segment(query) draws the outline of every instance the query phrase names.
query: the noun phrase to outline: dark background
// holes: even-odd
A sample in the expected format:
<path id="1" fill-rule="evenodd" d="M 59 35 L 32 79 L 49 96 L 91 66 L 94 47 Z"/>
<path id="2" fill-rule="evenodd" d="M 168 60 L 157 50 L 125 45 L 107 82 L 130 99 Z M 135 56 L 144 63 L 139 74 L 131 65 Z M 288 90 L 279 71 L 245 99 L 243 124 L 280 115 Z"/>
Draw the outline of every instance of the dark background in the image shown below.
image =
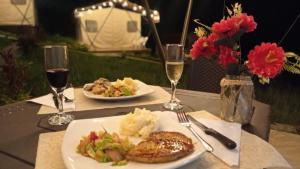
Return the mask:
<path id="1" fill-rule="evenodd" d="M 242 3 L 243 11 L 254 16 L 258 24 L 258 26 L 255 32 L 247 34 L 242 37 L 242 41 L 243 53 L 248 53 L 247 51 L 253 48 L 256 44 L 260 44 L 262 42 L 279 42 L 292 23 L 300 13 L 300 0 L 286 0 L 282 1 L 268 0 L 244 0 L 237 1 L 229 0 L 225 0 L 227 7 L 236 2 Z M 49 34 L 59 34 L 61 35 L 75 37 L 75 20 L 73 14 L 75 8 L 94 4 L 103 1 L 99 0 L 36 0 L 37 13 L 39 25 Z M 161 22 L 157 26 L 161 38 L 163 43 L 179 42 L 182 30 L 185 13 L 188 4 L 188 0 L 149 0 L 150 7 L 159 11 L 161 16 Z M 221 19 L 223 15 L 223 0 L 194 0 L 190 25 L 189 28 L 189 33 L 188 42 L 191 41 L 193 35 L 194 29 L 197 25 L 193 21 L 193 19 L 199 19 L 203 24 L 211 25 L 212 23 Z M 287 51 L 293 51 L 300 54 L 300 45 L 298 41 L 300 37 L 300 17 L 297 22 L 287 36 L 280 45 Z M 148 24 L 143 24 L 143 34 L 147 34 L 148 28 Z M 141 4 L 141 0 L 133 0 L 130 2 Z"/>
<path id="2" fill-rule="evenodd" d="M 242 3 L 243 11 L 254 16 L 255 20 L 258 24 L 257 28 L 254 32 L 246 34 L 241 38 L 242 57 L 245 59 L 249 51 L 262 42 L 274 42 L 279 43 L 294 21 L 300 14 L 300 0 L 194 0 L 190 21 L 188 37 L 187 38 L 186 49 L 189 50 L 196 37 L 195 38 L 194 29 L 198 25 L 192 21 L 197 18 L 203 23 L 210 26 L 216 21 L 222 20 L 224 1 L 227 7 L 236 2 Z M 47 34 L 58 34 L 75 38 L 75 32 L 76 22 L 74 16 L 74 9 L 102 2 L 104 0 L 36 0 L 36 4 L 39 27 L 43 29 Z M 156 25 L 163 44 L 179 42 L 182 31 L 184 19 L 189 0 L 148 0 L 151 8 L 159 11 L 161 18 L 160 23 Z M 279 45 L 283 47 L 285 51 L 292 51 L 300 55 L 300 45 L 299 41 L 300 35 L 300 17 L 296 23 L 284 39 Z M 283 82 L 298 88 L 300 87 L 300 75 L 295 75 L 284 71 L 282 74 L 274 79 L 272 83 L 279 84 Z M 149 25 L 143 24 L 142 29 L 143 35 L 147 35 L 149 29 Z M 150 36 L 148 46 L 155 46 L 153 36 Z M 131 2 L 141 4 L 141 0 L 131 0 Z"/>

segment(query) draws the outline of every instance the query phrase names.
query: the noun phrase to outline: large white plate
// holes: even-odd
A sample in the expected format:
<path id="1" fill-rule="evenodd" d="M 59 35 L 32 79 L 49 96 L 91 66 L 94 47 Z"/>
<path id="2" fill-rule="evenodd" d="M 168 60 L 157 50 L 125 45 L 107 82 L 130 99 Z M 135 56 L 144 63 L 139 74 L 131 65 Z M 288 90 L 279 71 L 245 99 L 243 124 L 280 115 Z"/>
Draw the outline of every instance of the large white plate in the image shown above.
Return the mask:
<path id="1" fill-rule="evenodd" d="M 137 85 L 137 90 L 135 95 L 129 96 L 111 97 L 105 97 L 101 95 L 96 95 L 91 92 L 84 90 L 85 87 L 91 85 L 93 85 L 93 83 L 89 83 L 84 85 L 83 90 L 84 95 L 89 98 L 95 99 L 106 100 L 123 100 L 132 99 L 138 97 L 139 97 L 150 94 L 154 92 L 153 88 L 152 88 L 146 84 L 138 80 L 134 80 Z"/>
<path id="2" fill-rule="evenodd" d="M 76 152 L 76 148 L 82 136 L 86 136 L 92 131 L 101 131 L 103 126 L 108 132 L 118 132 L 119 128 L 119 122 L 123 116 L 119 116 L 100 118 L 80 120 L 75 120 L 70 123 L 67 129 L 63 140 L 62 147 L 62 153 L 63 159 L 65 164 L 68 169 L 98 169 L 102 168 L 109 169 L 148 169 L 170 169 L 179 167 L 191 162 L 196 159 L 200 157 L 201 154 L 205 152 L 205 150 L 203 147 L 189 131 L 178 123 L 176 115 L 174 112 L 160 112 L 152 112 L 159 116 L 160 127 L 159 130 L 168 131 L 177 131 L 183 133 L 188 137 L 192 138 L 195 148 L 193 153 L 176 161 L 166 163 L 154 164 L 148 164 L 129 161 L 127 165 L 115 167 L 111 166 L 112 163 L 100 163 L 90 158 L 82 156 Z M 128 138 L 135 144 L 142 140 L 135 138 Z"/>

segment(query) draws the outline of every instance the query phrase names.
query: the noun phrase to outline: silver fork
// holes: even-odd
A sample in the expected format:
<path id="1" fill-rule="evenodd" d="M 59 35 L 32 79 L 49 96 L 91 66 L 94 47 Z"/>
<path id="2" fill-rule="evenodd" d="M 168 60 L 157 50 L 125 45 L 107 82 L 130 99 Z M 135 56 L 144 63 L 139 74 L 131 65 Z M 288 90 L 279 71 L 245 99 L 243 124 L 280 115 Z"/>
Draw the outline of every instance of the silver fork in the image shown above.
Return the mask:
<path id="1" fill-rule="evenodd" d="M 193 134 L 202 144 L 208 152 L 213 152 L 213 147 L 202 138 L 196 131 L 192 128 L 191 123 L 187 117 L 186 113 L 181 109 L 182 110 L 180 110 L 176 113 L 180 124 L 184 126 L 190 130 Z"/>

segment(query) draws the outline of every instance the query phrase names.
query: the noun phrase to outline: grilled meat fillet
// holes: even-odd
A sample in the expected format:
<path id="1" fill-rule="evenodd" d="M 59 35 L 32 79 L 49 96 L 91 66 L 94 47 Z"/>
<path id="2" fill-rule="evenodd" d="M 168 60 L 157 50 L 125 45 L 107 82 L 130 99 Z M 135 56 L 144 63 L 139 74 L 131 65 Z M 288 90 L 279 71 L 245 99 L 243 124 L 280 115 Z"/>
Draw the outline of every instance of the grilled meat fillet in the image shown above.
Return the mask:
<path id="1" fill-rule="evenodd" d="M 194 147 L 192 143 L 192 140 L 184 135 L 178 132 L 170 132 L 163 131 L 159 132 L 155 132 L 151 134 L 150 135 L 146 140 L 141 142 L 131 150 L 130 150 L 126 156 L 127 159 L 130 160 L 139 162 L 150 163 L 160 163 L 172 161 L 176 160 L 189 154 L 193 151 Z"/>

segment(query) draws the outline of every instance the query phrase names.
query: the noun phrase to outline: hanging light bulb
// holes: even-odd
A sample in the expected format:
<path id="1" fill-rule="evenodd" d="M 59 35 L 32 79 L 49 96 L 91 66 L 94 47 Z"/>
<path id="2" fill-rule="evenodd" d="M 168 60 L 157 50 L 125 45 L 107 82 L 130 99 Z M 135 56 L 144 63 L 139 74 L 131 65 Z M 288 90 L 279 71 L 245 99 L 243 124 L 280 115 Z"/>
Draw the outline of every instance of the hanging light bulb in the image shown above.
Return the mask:
<path id="1" fill-rule="evenodd" d="M 158 14 L 156 17 L 155 15 L 153 19 L 155 23 L 159 23 L 160 21 L 160 16 Z"/>
<path id="2" fill-rule="evenodd" d="M 158 11 L 156 10 L 154 10 L 153 13 L 154 15 L 158 15 Z"/>
<path id="3" fill-rule="evenodd" d="M 142 16 L 146 16 L 147 12 L 146 14 L 146 10 L 143 10 L 142 12 Z"/>
<path id="4" fill-rule="evenodd" d="M 82 11 L 81 13 L 80 11 L 77 16 L 80 17 L 84 16 L 83 15 Z"/>
<path id="5" fill-rule="evenodd" d="M 103 7 L 106 7 L 107 5 L 106 1 L 105 3 L 104 1 L 102 4 Z"/>
<path id="6" fill-rule="evenodd" d="M 81 8 L 81 11 L 84 11 L 85 9 L 86 8 Z"/>
<path id="7" fill-rule="evenodd" d="M 98 7 L 98 9 L 102 10 L 100 9 L 104 8 L 100 5 Z"/>
<path id="8" fill-rule="evenodd" d="M 111 0 L 109 3 L 110 8 L 111 7 L 115 5 L 114 4 Z"/>
<path id="9" fill-rule="evenodd" d="M 114 3 L 118 2 L 116 1 L 118 0 L 113 0 Z"/>
<path id="10" fill-rule="evenodd" d="M 154 16 L 153 12 L 150 16 L 152 19 Z"/>
<path id="11" fill-rule="evenodd" d="M 137 6 L 134 6 L 133 9 L 135 12 L 137 10 Z"/>
<path id="12" fill-rule="evenodd" d="M 144 9 L 143 8 L 143 7 L 139 5 L 138 8 L 140 10 Z"/>
<path id="13" fill-rule="evenodd" d="M 96 8 L 95 4 L 94 6 L 93 4 L 92 9 L 95 10 Z"/>
<path id="14" fill-rule="evenodd" d="M 128 6 L 128 2 L 126 1 L 124 1 L 122 5 L 122 7 L 127 7 Z"/>

